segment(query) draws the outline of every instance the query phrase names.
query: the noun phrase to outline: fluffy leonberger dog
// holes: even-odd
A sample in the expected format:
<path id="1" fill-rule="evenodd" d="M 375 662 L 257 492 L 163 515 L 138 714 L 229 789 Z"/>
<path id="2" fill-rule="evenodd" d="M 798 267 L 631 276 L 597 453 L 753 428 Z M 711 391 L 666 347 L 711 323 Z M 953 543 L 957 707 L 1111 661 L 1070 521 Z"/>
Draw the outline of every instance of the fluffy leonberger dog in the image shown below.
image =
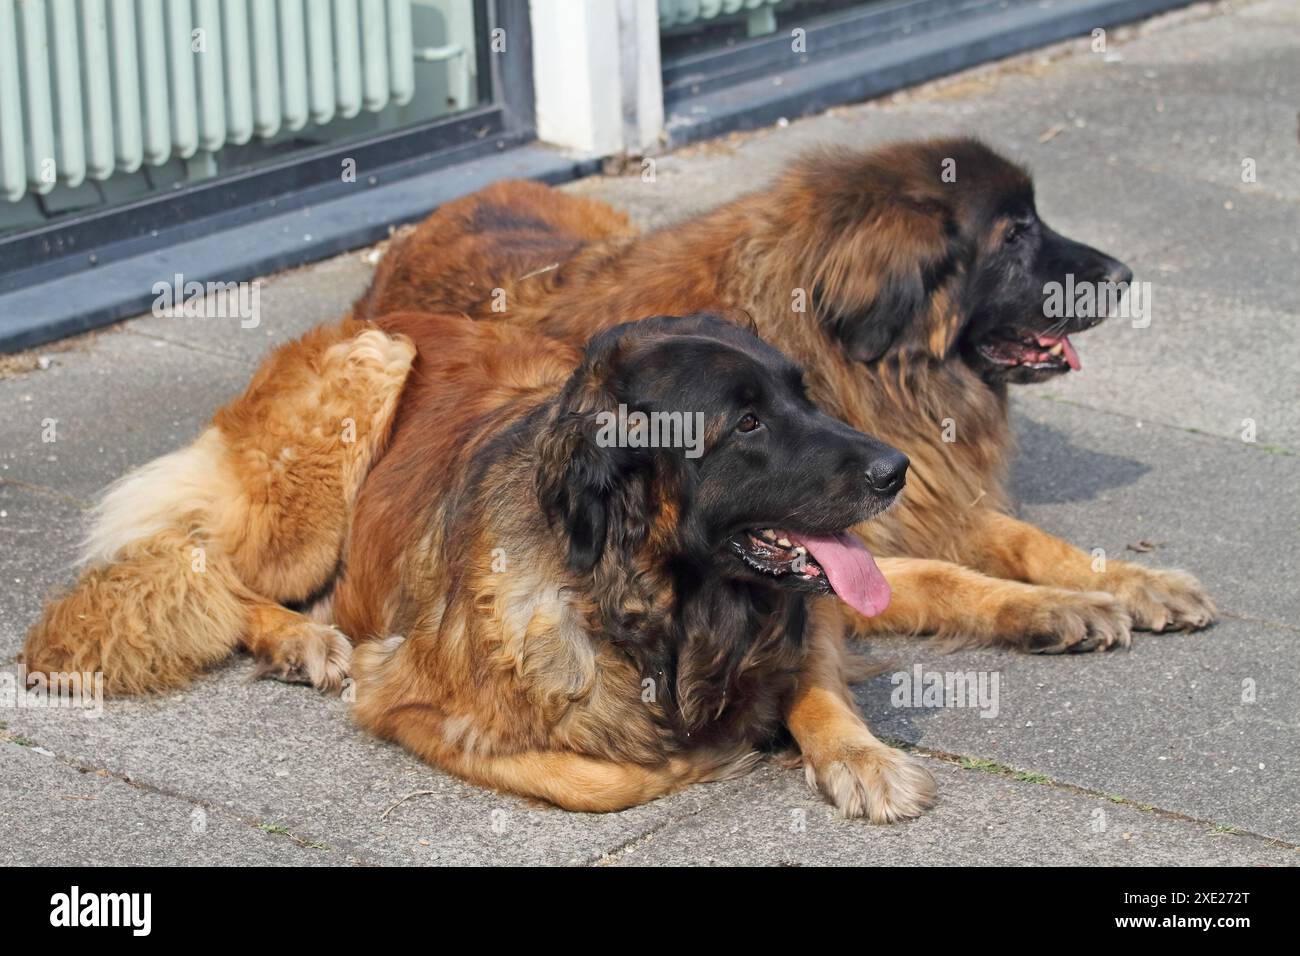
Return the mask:
<path id="1" fill-rule="evenodd" d="M 333 620 L 354 639 L 355 714 L 365 728 L 470 781 L 582 811 L 617 811 L 700 781 L 736 774 L 789 733 L 807 753 L 825 754 L 818 685 L 846 682 L 833 594 L 869 615 L 888 603 L 888 587 L 866 549 L 845 531 L 882 513 L 904 485 L 905 456 L 817 410 L 807 398 L 799 368 L 743 328 L 713 317 L 651 318 L 602 330 L 582 349 L 511 325 L 476 323 L 460 316 L 407 313 L 382 317 L 385 331 L 415 341 L 419 352 L 390 440 L 357 497 L 345 569 L 333 592 Z M 849 811 L 884 821 L 917 814 L 929 801 L 931 780 L 917 765 L 870 736 L 859 718 L 854 743 L 893 784 L 863 791 L 828 760 L 818 767 Z M 625 416 L 625 432 L 604 430 Z"/>
<path id="2" fill-rule="evenodd" d="M 610 207 L 530 182 L 503 182 L 441 208 L 385 256 L 369 291 L 355 306 L 359 318 L 405 309 L 449 308 L 528 331 L 539 348 L 548 339 L 581 344 L 613 323 L 638 316 L 738 309 L 750 316 L 761 336 L 804 368 L 809 394 L 822 410 L 903 450 L 913 462 L 907 491 L 888 515 L 855 529 L 880 561 L 895 596 L 884 614 L 852 621 L 856 631 L 937 635 L 948 643 L 1003 644 L 1034 652 L 1075 652 L 1129 645 L 1133 628 L 1159 632 L 1209 625 L 1215 610 L 1197 580 L 1187 573 L 1094 557 L 1011 515 L 1006 476 L 1012 445 L 1007 399 L 1008 385 L 1046 381 L 1081 365 L 1070 336 L 1100 322 L 1106 312 L 1050 319 L 1044 306 L 1050 284 L 1126 284 L 1132 275 L 1124 263 L 1052 230 L 1037 213 L 1032 181 L 1025 171 L 976 140 L 960 138 L 896 144 L 871 151 L 823 150 L 796 162 L 772 184 L 696 218 L 640 236 Z"/>

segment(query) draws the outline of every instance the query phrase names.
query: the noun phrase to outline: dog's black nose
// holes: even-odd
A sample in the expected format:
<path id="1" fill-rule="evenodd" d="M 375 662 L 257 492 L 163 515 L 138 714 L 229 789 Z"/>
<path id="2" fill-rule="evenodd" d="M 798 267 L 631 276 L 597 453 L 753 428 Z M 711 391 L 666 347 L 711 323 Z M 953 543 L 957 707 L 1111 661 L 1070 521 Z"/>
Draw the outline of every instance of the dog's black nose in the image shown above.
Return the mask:
<path id="1" fill-rule="evenodd" d="M 873 492 L 880 495 L 891 495 L 896 493 L 904 486 L 909 460 L 905 454 L 897 451 L 892 451 L 875 459 L 867 470 L 868 483 Z"/>
<path id="2" fill-rule="evenodd" d="M 1133 272 L 1128 266 L 1120 262 L 1114 262 L 1104 275 L 1104 280 L 1116 285 L 1129 283 L 1133 277 Z"/>

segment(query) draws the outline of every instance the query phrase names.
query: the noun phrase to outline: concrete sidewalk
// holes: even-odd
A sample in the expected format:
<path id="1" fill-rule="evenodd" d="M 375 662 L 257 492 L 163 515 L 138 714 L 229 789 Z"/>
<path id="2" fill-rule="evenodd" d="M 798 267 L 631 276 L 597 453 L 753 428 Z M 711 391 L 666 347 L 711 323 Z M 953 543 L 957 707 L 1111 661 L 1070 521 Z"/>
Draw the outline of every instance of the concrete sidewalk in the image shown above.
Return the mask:
<path id="1" fill-rule="evenodd" d="M 920 820 L 887 828 L 837 819 L 795 772 L 766 765 L 742 780 L 706 786 L 626 812 L 600 816 L 565 813 L 469 787 L 357 731 L 339 700 L 269 681 L 253 682 L 247 658 L 229 663 L 181 693 L 150 700 L 110 700 L 98 720 L 66 711 L 0 709 L 0 863 L 287 863 L 1300 864 L 1300 284 L 1300 8 L 1291 0 L 1233 2 L 1192 8 L 1110 36 L 1106 56 L 1074 43 L 783 127 L 693 147 L 657 160 L 654 177 L 595 178 L 568 187 L 628 207 L 645 227 L 669 222 L 759 186 L 795 154 L 819 143 L 867 146 L 894 138 L 972 132 L 1028 164 L 1036 175 L 1040 211 L 1057 228 L 1120 255 L 1154 288 L 1150 328 L 1117 319 L 1077 339 L 1085 370 L 1049 385 L 1015 390 L 1014 415 L 1022 449 L 1015 480 L 1025 517 L 1087 549 L 1198 573 L 1224 612 L 1214 629 L 1193 635 L 1137 635 L 1133 651 L 1046 659 L 988 650 L 940 656 L 920 640 L 877 641 L 862 650 L 905 671 L 986 671 L 1000 682 L 996 717 L 973 708 L 893 707 L 888 673 L 858 688 L 858 700 L 878 733 L 922 752 L 940 786 L 940 806 Z M 375 254 L 361 251 L 265 281 L 259 328 L 239 330 L 237 320 L 140 319 L 0 366 L 0 661 L 11 664 L 47 590 L 68 580 L 83 509 L 103 485 L 133 466 L 191 441 L 216 406 L 240 390 L 265 349 L 343 311 L 368 280 Z M 1253 159 L 1258 182 L 1242 183 L 1244 159 Z M 41 441 L 49 419 L 57 420 L 57 442 Z"/>

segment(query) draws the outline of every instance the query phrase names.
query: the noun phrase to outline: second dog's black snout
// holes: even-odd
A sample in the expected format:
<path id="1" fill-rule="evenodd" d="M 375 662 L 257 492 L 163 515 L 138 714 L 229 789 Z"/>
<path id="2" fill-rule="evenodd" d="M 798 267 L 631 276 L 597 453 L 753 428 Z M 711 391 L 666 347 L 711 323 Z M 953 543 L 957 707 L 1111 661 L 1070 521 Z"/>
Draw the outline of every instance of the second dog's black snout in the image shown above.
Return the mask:
<path id="1" fill-rule="evenodd" d="M 904 487 L 909 460 L 902 452 L 892 451 L 878 457 L 872 462 L 867 471 L 868 483 L 872 492 L 882 496 L 895 494 Z"/>
<path id="2" fill-rule="evenodd" d="M 1132 270 L 1122 262 L 1112 260 L 1102 270 L 1098 281 L 1107 282 L 1119 285 L 1130 283 L 1133 277 Z"/>
<path id="3" fill-rule="evenodd" d="M 1118 285 L 1130 283 L 1134 274 L 1126 263 L 1100 252 L 1089 249 L 1091 261 L 1087 267 L 1080 270 L 1081 276 L 1086 276 L 1088 281 L 1095 283 L 1109 283 Z"/>

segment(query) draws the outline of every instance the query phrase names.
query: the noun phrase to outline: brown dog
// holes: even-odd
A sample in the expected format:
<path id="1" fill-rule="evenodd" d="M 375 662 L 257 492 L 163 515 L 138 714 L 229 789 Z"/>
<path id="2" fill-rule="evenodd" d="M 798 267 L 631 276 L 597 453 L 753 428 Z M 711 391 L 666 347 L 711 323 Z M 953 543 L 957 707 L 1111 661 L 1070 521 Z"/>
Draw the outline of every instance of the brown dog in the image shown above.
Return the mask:
<path id="1" fill-rule="evenodd" d="M 603 331 L 581 350 L 516 327 L 436 314 L 394 314 L 380 320 L 385 330 L 414 339 L 420 349 L 390 443 L 359 494 L 345 571 L 334 593 L 334 619 L 355 641 L 356 715 L 364 727 L 471 781 L 590 812 L 619 809 L 747 768 L 759 748 L 779 743 L 788 725 L 814 776 L 846 812 L 884 821 L 915 815 L 930 801 L 932 781 L 913 760 L 874 739 L 857 717 L 852 738 L 822 739 L 838 724 L 805 719 L 821 705 L 807 678 L 845 687 L 835 595 L 872 614 L 888 599 L 887 587 L 867 552 L 844 531 L 885 509 L 903 485 L 905 457 L 816 410 L 805 396 L 798 367 L 747 331 L 713 317 L 652 318 Z M 826 758 L 848 743 L 857 750 L 834 754 L 872 768 L 872 786 L 861 788 L 849 768 Z M 626 410 L 648 416 L 621 436 L 601 430 Z"/>
<path id="2" fill-rule="evenodd" d="M 823 410 L 904 450 L 914 463 L 907 493 L 885 518 L 856 529 L 881 562 L 896 595 L 886 614 L 854 622 L 858 630 L 933 634 L 953 643 L 1007 644 L 1033 652 L 1087 651 L 1129 644 L 1131 627 L 1156 631 L 1204 627 L 1215 608 L 1192 575 L 1113 560 L 1095 568 L 1091 556 L 1008 514 L 1006 476 L 1012 445 L 1007 413 L 1007 384 L 1038 381 L 1079 366 L 1069 333 L 1089 327 L 1106 314 L 1055 320 L 1044 315 L 1044 287 L 1049 282 L 1125 283 L 1131 276 L 1124 264 L 1052 231 L 1035 212 L 1032 183 L 1024 172 L 975 140 L 957 139 L 895 145 L 866 154 L 844 151 L 817 153 L 794 165 L 773 185 L 702 216 L 642 237 L 618 237 L 627 227 L 614 210 L 531 182 L 503 182 L 439 209 L 383 259 L 371 288 L 355 309 L 362 318 L 400 309 L 451 308 L 528 329 L 537 335 L 579 344 L 612 323 L 642 315 L 739 308 L 753 317 L 761 336 L 805 367 L 811 396 Z M 957 181 L 943 180 L 949 160 Z"/>

